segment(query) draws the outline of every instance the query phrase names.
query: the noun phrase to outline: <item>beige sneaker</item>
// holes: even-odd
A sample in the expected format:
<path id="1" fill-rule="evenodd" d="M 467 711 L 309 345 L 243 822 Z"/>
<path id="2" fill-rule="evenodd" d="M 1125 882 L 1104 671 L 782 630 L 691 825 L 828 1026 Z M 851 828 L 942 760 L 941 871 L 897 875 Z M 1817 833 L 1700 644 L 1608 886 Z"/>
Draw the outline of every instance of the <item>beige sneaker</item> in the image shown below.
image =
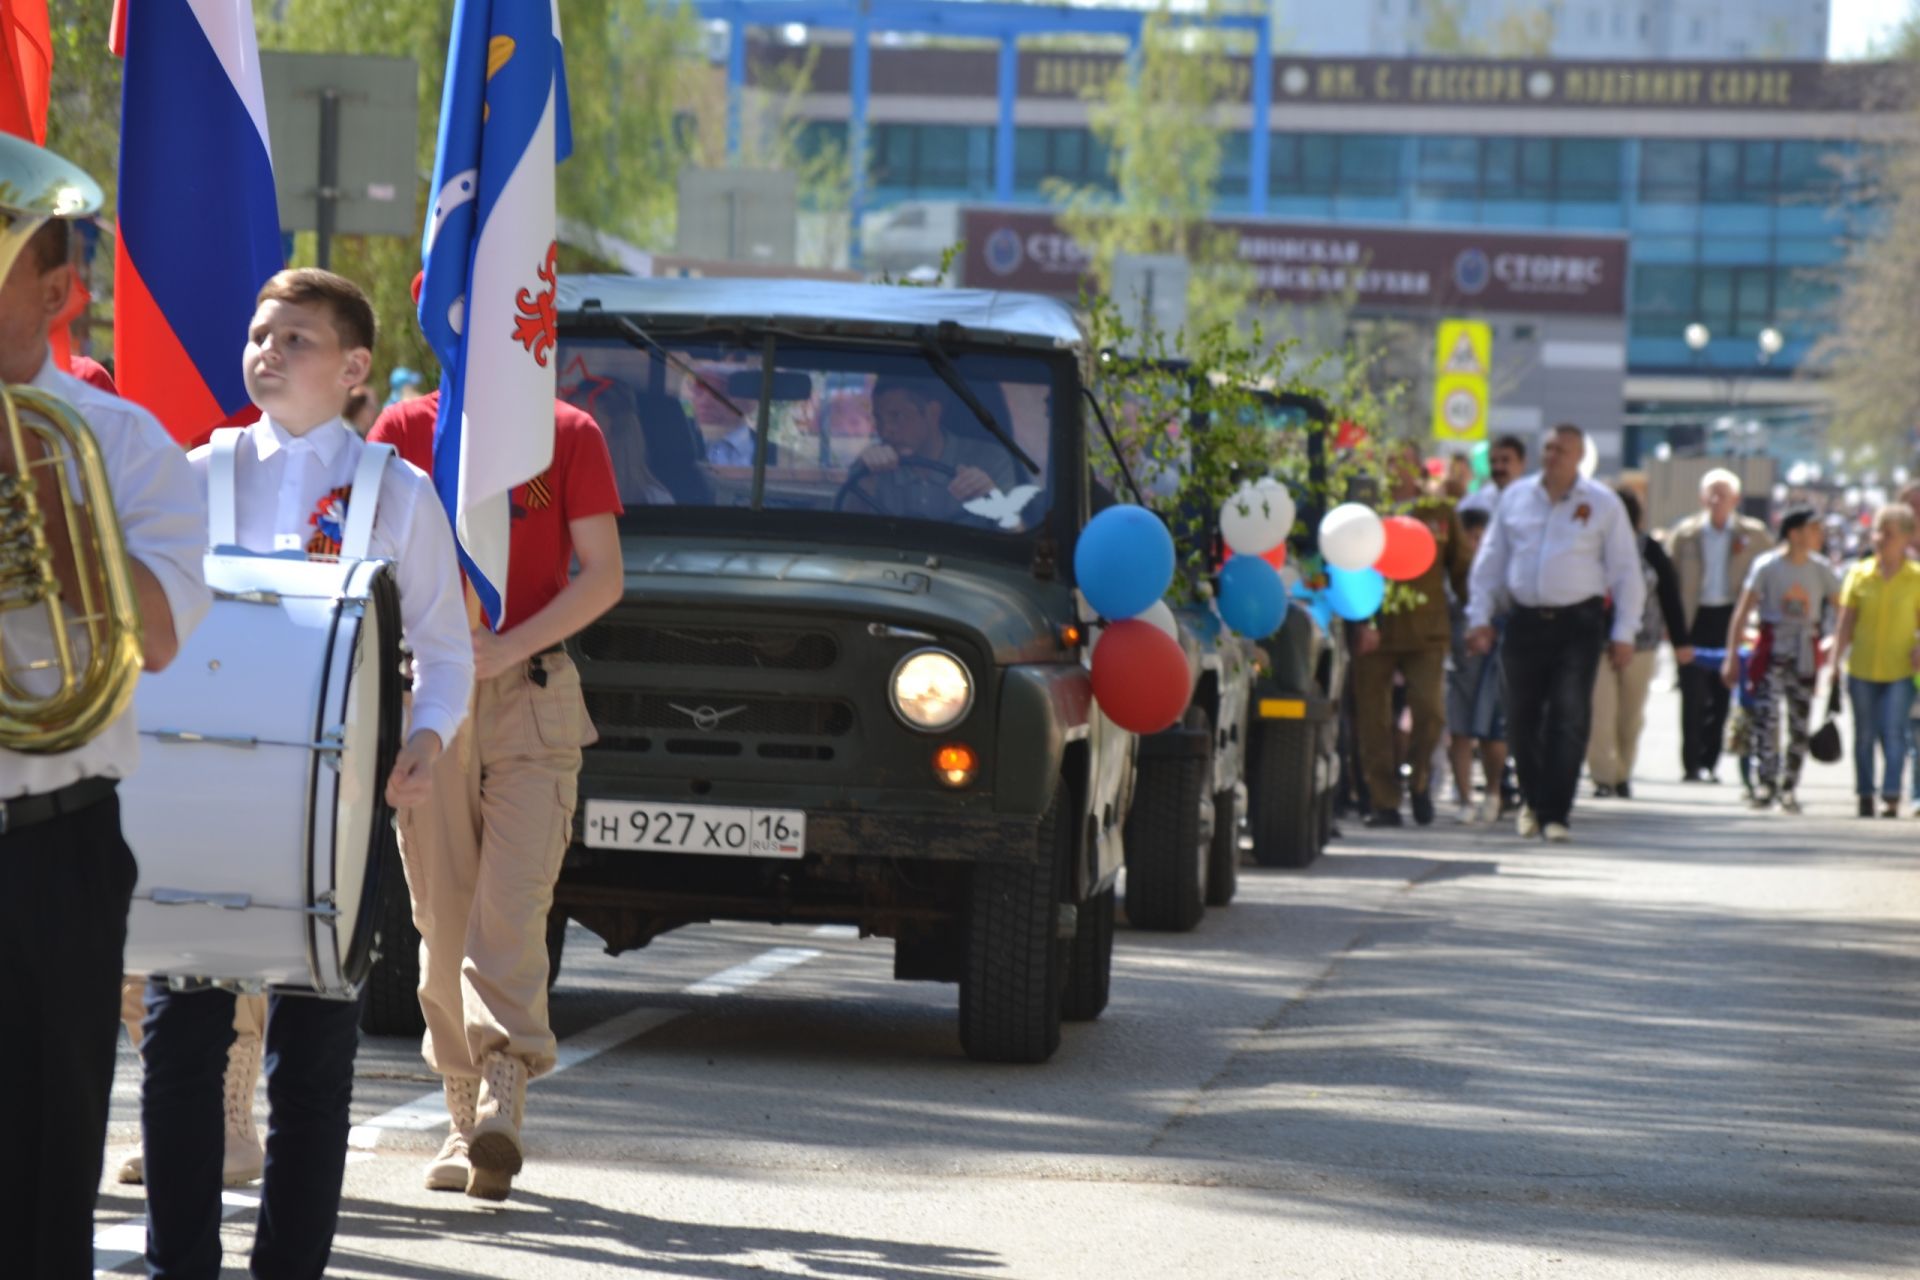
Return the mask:
<path id="1" fill-rule="evenodd" d="M 468 1150 L 468 1142 L 474 1128 L 479 1086 L 478 1079 L 448 1077 L 442 1081 L 450 1119 L 449 1133 L 439 1152 L 426 1168 L 424 1184 L 427 1190 L 461 1192 L 467 1189 L 471 1172 Z"/>
<path id="2" fill-rule="evenodd" d="M 1572 833 L 1566 824 L 1551 822 L 1544 825 L 1543 834 L 1546 841 L 1550 843 L 1563 844 L 1569 843 L 1572 838 Z"/>
<path id="3" fill-rule="evenodd" d="M 237 1035 L 229 1052 L 224 1084 L 225 1144 L 223 1167 L 223 1185 L 230 1187 L 242 1186 L 260 1178 L 264 1171 L 263 1143 L 255 1125 L 254 1099 L 262 1063 L 263 1041 L 259 1035 Z"/>
<path id="4" fill-rule="evenodd" d="M 125 1185 L 144 1185 L 144 1162 L 143 1153 L 137 1151 L 122 1162 L 116 1174 L 118 1183 Z"/>
<path id="5" fill-rule="evenodd" d="M 468 1196 L 491 1200 L 505 1200 L 511 1188 L 512 1177 L 521 1171 L 524 1156 L 520 1133 L 524 1117 L 527 1071 L 525 1064 L 518 1059 L 494 1053 L 483 1062 L 474 1129 L 467 1145 L 472 1171 L 466 1189 Z"/>
<path id="6" fill-rule="evenodd" d="M 1516 819 L 1516 833 L 1523 838 L 1532 838 L 1540 834 L 1540 823 L 1534 811 L 1529 807 L 1523 807 L 1519 812 Z"/>

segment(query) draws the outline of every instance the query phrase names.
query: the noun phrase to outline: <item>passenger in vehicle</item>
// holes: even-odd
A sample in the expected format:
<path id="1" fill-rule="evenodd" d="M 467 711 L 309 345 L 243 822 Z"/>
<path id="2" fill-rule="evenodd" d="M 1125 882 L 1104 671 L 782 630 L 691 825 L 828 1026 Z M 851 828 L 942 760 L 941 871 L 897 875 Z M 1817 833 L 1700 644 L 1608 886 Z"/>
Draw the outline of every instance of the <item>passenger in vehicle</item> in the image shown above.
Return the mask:
<path id="1" fill-rule="evenodd" d="M 753 424 L 714 393 L 714 389 L 724 389 L 732 370 L 720 365 L 708 365 L 700 369 L 700 377 L 686 379 L 694 420 L 703 439 L 707 463 L 717 466 L 751 467 L 754 462 L 756 432 Z"/>
<path id="2" fill-rule="evenodd" d="M 649 442 L 640 407 L 639 398 L 627 384 L 609 380 L 602 383 L 587 400 L 586 407 L 600 427 L 606 439 L 620 496 L 625 505 L 675 505 L 675 496 L 648 466 Z M 673 407 L 683 426 L 684 420 L 675 403 Z"/>
<path id="3" fill-rule="evenodd" d="M 918 379 L 883 375 L 875 381 L 872 396 L 873 416 L 879 440 L 862 453 L 857 462 L 868 474 L 858 482 L 862 490 L 885 514 L 937 519 L 956 519 L 967 503 L 1016 486 L 1015 463 L 1003 445 L 955 427 L 956 419 L 967 413 L 939 385 Z M 934 467 L 919 465 L 920 460 L 940 465 Z"/>

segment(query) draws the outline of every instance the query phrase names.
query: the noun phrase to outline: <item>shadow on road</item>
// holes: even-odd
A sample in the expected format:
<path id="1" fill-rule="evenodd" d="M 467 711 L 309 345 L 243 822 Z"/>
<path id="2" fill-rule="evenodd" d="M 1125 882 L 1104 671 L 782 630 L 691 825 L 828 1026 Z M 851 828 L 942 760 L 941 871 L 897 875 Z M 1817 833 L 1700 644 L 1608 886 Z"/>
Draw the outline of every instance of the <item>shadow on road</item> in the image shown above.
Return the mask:
<path id="1" fill-rule="evenodd" d="M 341 1236 L 353 1240 L 354 1249 L 336 1251 L 333 1267 L 353 1274 L 408 1280 L 438 1280 L 472 1273 L 381 1256 L 380 1242 L 410 1241 L 431 1244 L 452 1239 L 526 1257 L 526 1271 L 498 1273 L 534 1276 L 540 1266 L 562 1260 L 604 1267 L 611 1273 L 644 1269 L 648 1275 L 681 1275 L 708 1280 L 762 1280 L 769 1274 L 799 1274 L 843 1280 L 925 1280 L 942 1277 L 1002 1276 L 1005 1265 L 996 1254 L 980 1250 L 805 1231 L 681 1222 L 621 1211 L 579 1200 L 543 1195 L 515 1188 L 511 1209 L 490 1212 L 457 1201 L 446 1208 L 351 1199 L 342 1203 Z"/>

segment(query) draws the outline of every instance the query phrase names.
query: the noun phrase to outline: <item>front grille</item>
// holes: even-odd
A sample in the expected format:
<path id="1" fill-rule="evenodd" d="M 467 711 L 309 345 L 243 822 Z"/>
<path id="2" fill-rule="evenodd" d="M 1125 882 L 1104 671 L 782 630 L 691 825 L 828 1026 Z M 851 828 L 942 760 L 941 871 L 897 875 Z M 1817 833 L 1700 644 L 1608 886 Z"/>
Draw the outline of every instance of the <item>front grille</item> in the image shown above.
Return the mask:
<path id="1" fill-rule="evenodd" d="M 664 695 L 660 693 L 632 693 L 618 689 L 588 689 L 588 709 L 602 738 L 610 742 L 665 731 L 687 741 L 717 743 L 743 737 L 777 737 L 809 739 L 843 737 L 852 731 L 852 703 L 837 699 L 774 699 Z"/>
<path id="2" fill-rule="evenodd" d="M 585 629 L 576 643 L 587 660 L 676 667 L 735 668 L 793 671 L 819 671 L 831 667 L 838 657 L 838 643 L 831 633 L 797 630 L 636 625 L 602 620 Z"/>

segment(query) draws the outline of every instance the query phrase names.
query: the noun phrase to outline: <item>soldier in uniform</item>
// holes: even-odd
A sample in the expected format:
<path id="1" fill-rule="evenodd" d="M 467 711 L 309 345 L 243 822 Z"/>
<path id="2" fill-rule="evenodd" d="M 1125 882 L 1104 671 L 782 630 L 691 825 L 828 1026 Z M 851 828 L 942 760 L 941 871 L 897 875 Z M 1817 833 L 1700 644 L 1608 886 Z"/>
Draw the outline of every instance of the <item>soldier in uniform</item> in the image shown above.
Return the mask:
<path id="1" fill-rule="evenodd" d="M 1433 530 L 1437 551 L 1434 563 L 1418 578 L 1406 584 L 1412 599 L 1368 623 L 1378 640 L 1364 639 L 1355 666 L 1355 726 L 1372 806 L 1364 821 L 1368 827 L 1400 825 L 1400 781 L 1393 694 L 1395 673 L 1402 677 L 1413 726 L 1408 751 L 1411 767 L 1410 805 L 1417 824 L 1431 824 L 1435 812 L 1430 788 L 1432 759 L 1445 728 L 1445 672 L 1451 637 L 1446 585 L 1465 599 L 1473 554 L 1461 531 L 1453 504 L 1443 499 L 1422 499 L 1423 462 L 1417 445 L 1407 441 L 1394 458 L 1391 496 L 1396 503 L 1411 504 L 1409 513 Z"/>

